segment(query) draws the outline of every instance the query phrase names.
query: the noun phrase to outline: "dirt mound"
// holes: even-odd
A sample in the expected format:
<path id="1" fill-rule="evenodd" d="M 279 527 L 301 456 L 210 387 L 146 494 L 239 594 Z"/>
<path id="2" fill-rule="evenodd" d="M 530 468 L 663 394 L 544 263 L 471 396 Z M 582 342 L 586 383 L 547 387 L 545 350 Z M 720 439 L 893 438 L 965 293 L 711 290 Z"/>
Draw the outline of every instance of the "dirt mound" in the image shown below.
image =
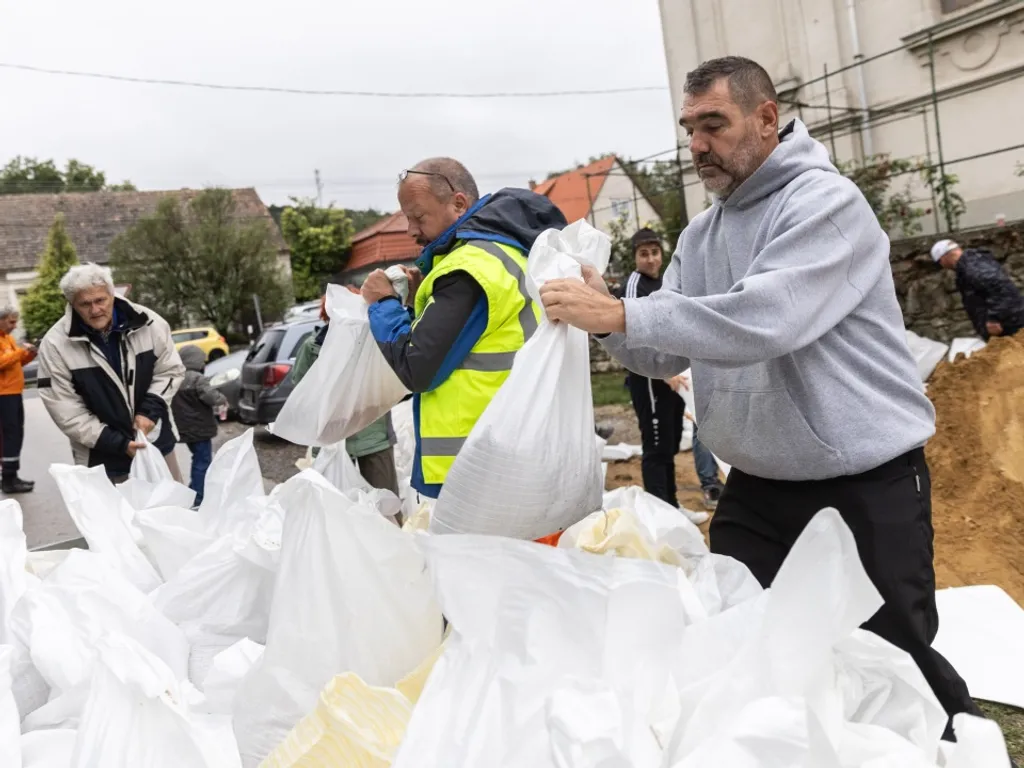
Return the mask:
<path id="1" fill-rule="evenodd" d="M 940 586 L 996 583 L 1024 605 L 1024 337 L 994 338 L 986 348 L 953 364 L 941 363 L 928 383 L 928 394 L 937 410 L 937 434 L 926 448 L 932 477 L 936 575 Z"/>

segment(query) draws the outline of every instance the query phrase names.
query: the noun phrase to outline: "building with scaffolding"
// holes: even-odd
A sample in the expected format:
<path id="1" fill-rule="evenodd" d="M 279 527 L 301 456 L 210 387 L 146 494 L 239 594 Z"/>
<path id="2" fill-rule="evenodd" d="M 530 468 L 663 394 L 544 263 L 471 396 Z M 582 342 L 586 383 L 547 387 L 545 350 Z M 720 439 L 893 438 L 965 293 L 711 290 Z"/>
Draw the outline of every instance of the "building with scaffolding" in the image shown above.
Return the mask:
<path id="1" fill-rule="evenodd" d="M 685 75 L 702 61 L 730 54 L 747 56 L 761 63 L 773 78 L 780 96 L 782 123 L 800 117 L 843 167 L 871 165 L 887 158 L 912 160 L 917 170 L 892 181 L 929 214 L 919 221 L 925 233 L 985 226 L 1005 220 L 1024 219 L 1024 77 L 1024 0 L 706 0 L 659 0 L 675 121 L 681 112 Z M 677 126 L 687 209 L 691 217 L 709 201 L 689 161 L 685 133 Z M 958 213 L 947 195 L 961 196 L 966 209 Z M 956 184 L 935 182 L 955 176 Z"/>

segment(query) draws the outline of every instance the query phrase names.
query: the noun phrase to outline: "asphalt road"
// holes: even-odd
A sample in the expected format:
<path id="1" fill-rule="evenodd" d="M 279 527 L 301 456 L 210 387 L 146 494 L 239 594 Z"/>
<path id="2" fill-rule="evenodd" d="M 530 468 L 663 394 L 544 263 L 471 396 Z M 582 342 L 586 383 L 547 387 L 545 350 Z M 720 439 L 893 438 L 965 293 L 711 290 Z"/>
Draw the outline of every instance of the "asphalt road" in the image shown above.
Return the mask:
<path id="1" fill-rule="evenodd" d="M 35 389 L 26 389 L 24 397 L 26 414 L 25 441 L 22 452 L 21 475 L 36 482 L 35 491 L 13 497 L 21 504 L 28 547 L 32 548 L 75 538 L 79 535 L 68 513 L 54 481 L 48 471 L 51 464 L 70 464 L 72 460 L 69 443 L 50 418 Z M 294 461 L 305 453 L 303 449 L 267 435 L 262 428 L 257 428 L 255 444 L 268 487 L 287 478 L 296 472 Z M 237 423 L 223 424 L 214 445 L 215 449 L 228 440 L 241 434 L 245 428 Z M 186 446 L 180 445 L 175 449 L 182 472 L 188 479 L 192 457 Z"/>

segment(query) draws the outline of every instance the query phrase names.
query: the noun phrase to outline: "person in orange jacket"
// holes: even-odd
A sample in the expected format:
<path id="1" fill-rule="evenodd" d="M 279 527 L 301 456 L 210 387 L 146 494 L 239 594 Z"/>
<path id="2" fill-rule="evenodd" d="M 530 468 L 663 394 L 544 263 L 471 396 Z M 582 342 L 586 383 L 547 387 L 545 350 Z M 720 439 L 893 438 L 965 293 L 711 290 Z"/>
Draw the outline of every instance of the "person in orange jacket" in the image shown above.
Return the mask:
<path id="1" fill-rule="evenodd" d="M 24 379 L 23 366 L 36 357 L 36 349 L 30 343 L 20 347 L 11 334 L 18 324 L 19 316 L 17 309 L 9 306 L 0 307 L 0 429 L 2 461 L 2 493 L 13 494 L 31 492 L 34 488 L 34 482 L 19 478 L 21 449 L 24 435 L 24 407 L 23 403 Z"/>

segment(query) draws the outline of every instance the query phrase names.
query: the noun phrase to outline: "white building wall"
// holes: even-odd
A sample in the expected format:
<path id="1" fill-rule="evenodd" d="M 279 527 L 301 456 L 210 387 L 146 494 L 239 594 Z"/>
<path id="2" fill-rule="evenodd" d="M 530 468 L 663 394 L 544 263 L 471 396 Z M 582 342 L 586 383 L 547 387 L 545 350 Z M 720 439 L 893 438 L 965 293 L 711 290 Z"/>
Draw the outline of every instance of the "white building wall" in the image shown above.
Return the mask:
<path id="1" fill-rule="evenodd" d="M 605 179 L 592 207 L 594 226 L 610 234 L 609 225 L 624 214 L 627 219 L 627 232 L 631 234 L 640 228 L 662 223 L 659 215 L 635 185 L 618 162 L 612 167 L 612 172 Z"/>
<path id="2" fill-rule="evenodd" d="M 704 60 L 728 54 L 744 55 L 760 62 L 771 73 L 782 98 L 804 103 L 806 108 L 784 107 L 785 118 L 800 117 L 842 162 L 883 153 L 938 162 L 938 138 L 932 110 L 929 31 L 934 52 L 936 89 L 940 98 L 938 109 L 946 171 L 959 177 L 958 191 L 969 205 L 961 227 L 990 224 L 998 213 L 1010 219 L 1024 219 L 1024 179 L 1013 174 L 1016 164 L 1024 160 L 1024 150 L 1013 150 L 977 160 L 956 161 L 1024 142 L 1024 2 L 981 0 L 951 13 L 944 13 L 941 0 L 659 0 L 673 102 L 673 122 L 679 121 L 686 72 Z M 865 132 L 837 124 L 844 114 L 859 114 L 861 74 L 868 106 L 876 116 L 880 110 L 892 110 L 891 117 L 877 117 Z M 823 77 L 826 66 L 832 74 L 854 61 L 850 2 L 855 12 L 861 55 L 867 59 L 906 45 L 905 49 L 829 76 L 827 94 Z M 690 217 L 704 209 L 707 198 L 692 172 L 686 173 L 686 198 Z M 930 208 L 930 191 L 916 183 L 914 195 Z M 827 100 L 831 99 L 834 137 L 829 137 Z M 681 143 L 687 144 L 682 129 L 677 127 Z"/>

